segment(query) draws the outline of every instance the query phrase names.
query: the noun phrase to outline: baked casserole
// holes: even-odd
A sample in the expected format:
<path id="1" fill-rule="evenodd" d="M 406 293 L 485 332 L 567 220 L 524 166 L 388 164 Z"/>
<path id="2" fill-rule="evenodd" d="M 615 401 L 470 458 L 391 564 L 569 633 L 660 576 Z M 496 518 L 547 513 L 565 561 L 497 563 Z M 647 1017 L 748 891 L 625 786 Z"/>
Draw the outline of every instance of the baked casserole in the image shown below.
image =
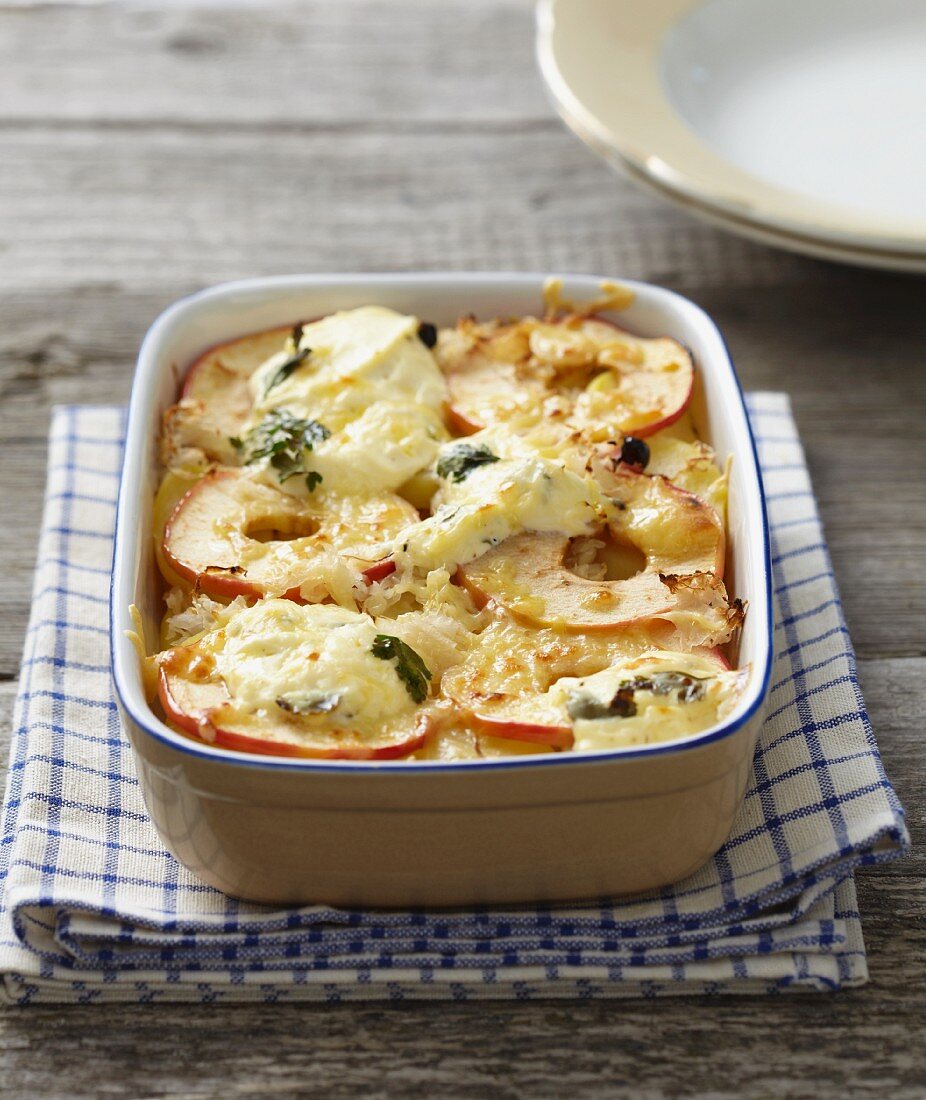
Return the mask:
<path id="1" fill-rule="evenodd" d="M 745 610 L 724 588 L 727 471 L 696 433 L 689 407 L 698 382 L 691 352 L 672 338 L 641 338 L 600 317 L 630 305 L 631 292 L 603 283 L 601 299 L 581 306 L 565 300 L 553 281 L 538 315 L 479 320 L 469 315 L 448 329 L 378 305 L 361 306 L 213 346 L 189 367 L 179 400 L 165 413 L 159 445 L 163 474 L 154 507 L 154 549 L 166 589 L 159 653 L 146 661 L 166 719 L 177 731 L 210 744 L 250 753 L 345 760 L 448 760 L 611 749 L 683 739 L 715 725 L 735 708 L 746 675 L 730 663 Z"/>

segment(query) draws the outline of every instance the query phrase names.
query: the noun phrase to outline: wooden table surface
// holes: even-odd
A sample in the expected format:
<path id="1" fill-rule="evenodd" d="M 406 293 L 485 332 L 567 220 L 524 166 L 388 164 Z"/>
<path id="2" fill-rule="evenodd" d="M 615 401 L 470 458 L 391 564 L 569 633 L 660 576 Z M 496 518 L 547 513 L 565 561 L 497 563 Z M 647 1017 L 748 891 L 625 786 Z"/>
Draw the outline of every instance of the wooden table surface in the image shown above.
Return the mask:
<path id="1" fill-rule="evenodd" d="M 868 987 L 840 994 L 626 1003 L 369 1007 L 174 1007 L 9 1011 L 0 1015 L 0 1094 L 12 1096 L 496 1096 L 920 1097 L 926 1095 L 926 892 L 923 885 L 926 675 L 926 504 L 924 446 L 926 299 L 923 280 L 827 265 L 746 243 L 695 222 L 616 178 L 553 117 L 534 67 L 531 7 L 522 0 L 347 0 L 271 6 L 187 4 L 21 6 L 0 0 L 0 495 L 0 699 L 5 737 L 15 690 L 41 506 L 49 409 L 55 403 L 124 401 L 139 340 L 155 315 L 179 295 L 223 279 L 272 273 L 453 268 L 592 272 L 652 280 L 689 295 L 717 318 L 747 387 L 785 389 L 792 395 L 860 663 L 860 676 L 887 767 L 907 808 L 915 847 L 908 859 L 860 874 L 859 889 L 872 978 Z"/>

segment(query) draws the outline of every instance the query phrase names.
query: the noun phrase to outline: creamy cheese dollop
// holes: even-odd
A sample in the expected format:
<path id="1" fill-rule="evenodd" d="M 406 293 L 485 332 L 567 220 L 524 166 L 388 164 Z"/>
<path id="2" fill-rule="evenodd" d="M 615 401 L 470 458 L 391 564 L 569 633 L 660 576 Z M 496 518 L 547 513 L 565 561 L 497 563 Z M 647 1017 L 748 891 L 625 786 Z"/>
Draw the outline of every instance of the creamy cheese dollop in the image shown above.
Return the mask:
<path id="1" fill-rule="evenodd" d="M 325 440 L 315 446 L 309 465 L 321 475 L 326 491 L 342 494 L 369 494 L 395 490 L 431 463 L 446 435 L 440 412 L 420 404 L 380 401 L 365 409 Z"/>
<path id="2" fill-rule="evenodd" d="M 379 306 L 368 306 L 336 313 L 303 326 L 297 349 L 294 342 L 266 361 L 249 380 L 253 401 L 249 428 L 255 427 L 274 410 L 284 410 L 298 418 L 319 422 L 330 435 L 315 444 L 308 467 L 320 474 L 326 489 L 343 493 L 377 492 L 395 489 L 432 462 L 447 433 L 441 417 L 447 386 L 431 352 L 418 337 L 419 319 Z M 305 358 L 280 379 L 280 369 L 302 351 Z M 305 487 L 302 479 L 294 479 L 283 486 L 291 493 L 301 494 Z M 274 481 L 273 470 L 266 468 L 267 480 Z"/>
<path id="3" fill-rule="evenodd" d="M 320 414 L 333 404 L 356 405 L 353 391 L 367 399 L 374 394 L 376 400 L 408 400 L 437 409 L 446 396 L 446 385 L 433 356 L 417 336 L 419 318 L 376 306 L 365 306 L 353 310 L 337 312 L 303 326 L 299 349 L 309 351 L 306 361 L 271 389 L 268 385 L 294 350 L 283 350 L 261 366 L 251 378 L 255 417 L 259 418 L 271 409 L 283 407 L 300 416 L 320 419 Z"/>
<path id="4" fill-rule="evenodd" d="M 394 541 L 394 554 L 399 567 L 408 566 L 426 572 L 443 566 L 450 569 L 470 562 L 511 535 L 524 531 L 557 532 L 569 536 L 591 533 L 602 521 L 597 488 L 590 478 L 580 476 L 560 463 L 539 457 L 523 457 L 496 461 L 475 467 L 459 481 L 449 480 L 434 498 L 432 516 L 400 533 Z"/>
<path id="5" fill-rule="evenodd" d="M 561 710 L 572 720 L 576 750 L 598 750 L 668 741 L 688 737 L 709 727 L 723 717 L 734 706 L 743 674 L 742 670 L 728 670 L 716 656 L 682 652 L 654 651 L 622 662 L 587 677 L 561 677 L 548 691 L 547 698 L 552 708 Z"/>
<path id="6" fill-rule="evenodd" d="M 278 712 L 281 705 L 298 713 L 313 714 L 319 722 L 332 726 L 347 726 L 360 732 L 373 731 L 416 708 L 392 661 L 376 658 L 371 650 L 378 630 L 370 616 L 328 604 L 300 605 L 285 599 L 266 599 L 242 610 L 214 637 L 216 670 L 224 681 L 237 709 L 254 714 Z"/>

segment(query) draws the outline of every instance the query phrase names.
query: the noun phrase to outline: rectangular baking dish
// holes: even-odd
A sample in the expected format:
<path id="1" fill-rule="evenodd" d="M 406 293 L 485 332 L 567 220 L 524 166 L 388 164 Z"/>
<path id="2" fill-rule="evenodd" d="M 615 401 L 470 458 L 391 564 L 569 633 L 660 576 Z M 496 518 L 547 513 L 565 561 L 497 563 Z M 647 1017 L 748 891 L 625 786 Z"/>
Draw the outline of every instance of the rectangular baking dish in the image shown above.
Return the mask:
<path id="1" fill-rule="evenodd" d="M 385 906 L 444 906 L 586 898 L 637 892 L 679 880 L 711 857 L 727 837 L 745 792 L 770 677 L 771 613 L 768 537 L 760 473 L 741 391 L 721 335 L 709 317 L 687 299 L 659 287 L 627 281 L 637 300 L 615 320 L 640 335 L 674 337 L 693 349 L 699 378 L 692 408 L 700 435 L 716 449 L 720 461 L 733 457 L 729 502 L 727 585 L 748 604 L 738 663 L 750 666 L 747 684 L 737 709 L 723 722 L 688 740 L 610 751 L 445 763 L 429 761 L 344 762 L 270 758 L 241 754 L 194 741 L 170 729 L 147 704 L 138 657 L 128 637 L 131 604 L 140 608 L 150 653 L 161 616 L 162 585 L 152 555 L 152 503 L 158 480 L 157 441 L 162 411 L 176 399 L 179 379 L 188 364 L 210 345 L 298 319 L 374 303 L 447 325 L 469 311 L 484 319 L 540 311 L 544 274 L 426 274 L 258 278 L 217 286 L 177 302 L 155 321 L 141 347 L 131 400 L 116 529 L 111 608 L 112 666 L 118 703 L 148 810 L 166 846 L 201 879 L 232 895 L 261 902 Z M 563 291 L 572 299 L 591 300 L 600 293 L 598 276 L 566 276 Z"/>

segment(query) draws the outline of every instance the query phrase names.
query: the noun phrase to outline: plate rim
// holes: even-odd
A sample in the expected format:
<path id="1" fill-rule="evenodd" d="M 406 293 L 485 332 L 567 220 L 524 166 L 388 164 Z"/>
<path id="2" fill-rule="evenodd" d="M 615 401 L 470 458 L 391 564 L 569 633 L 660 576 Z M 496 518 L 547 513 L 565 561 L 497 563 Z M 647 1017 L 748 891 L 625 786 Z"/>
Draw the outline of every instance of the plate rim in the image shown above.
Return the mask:
<path id="1" fill-rule="evenodd" d="M 558 114 L 572 131 L 610 162 L 694 213 L 739 232 L 794 250 L 872 265 L 914 270 L 926 269 L 926 224 L 903 219 L 885 219 L 779 187 L 733 164 L 714 151 L 687 125 L 670 101 L 660 78 L 660 59 L 666 34 L 676 23 L 706 0 L 649 0 L 644 9 L 632 0 L 606 0 L 610 16 L 633 13 L 633 39 L 619 59 L 633 92 L 628 96 L 615 84 L 617 100 L 635 108 L 603 120 L 580 96 L 560 64 L 563 38 L 582 24 L 598 25 L 588 17 L 605 10 L 604 0 L 538 0 L 536 7 L 536 54 L 541 74 Z"/>

